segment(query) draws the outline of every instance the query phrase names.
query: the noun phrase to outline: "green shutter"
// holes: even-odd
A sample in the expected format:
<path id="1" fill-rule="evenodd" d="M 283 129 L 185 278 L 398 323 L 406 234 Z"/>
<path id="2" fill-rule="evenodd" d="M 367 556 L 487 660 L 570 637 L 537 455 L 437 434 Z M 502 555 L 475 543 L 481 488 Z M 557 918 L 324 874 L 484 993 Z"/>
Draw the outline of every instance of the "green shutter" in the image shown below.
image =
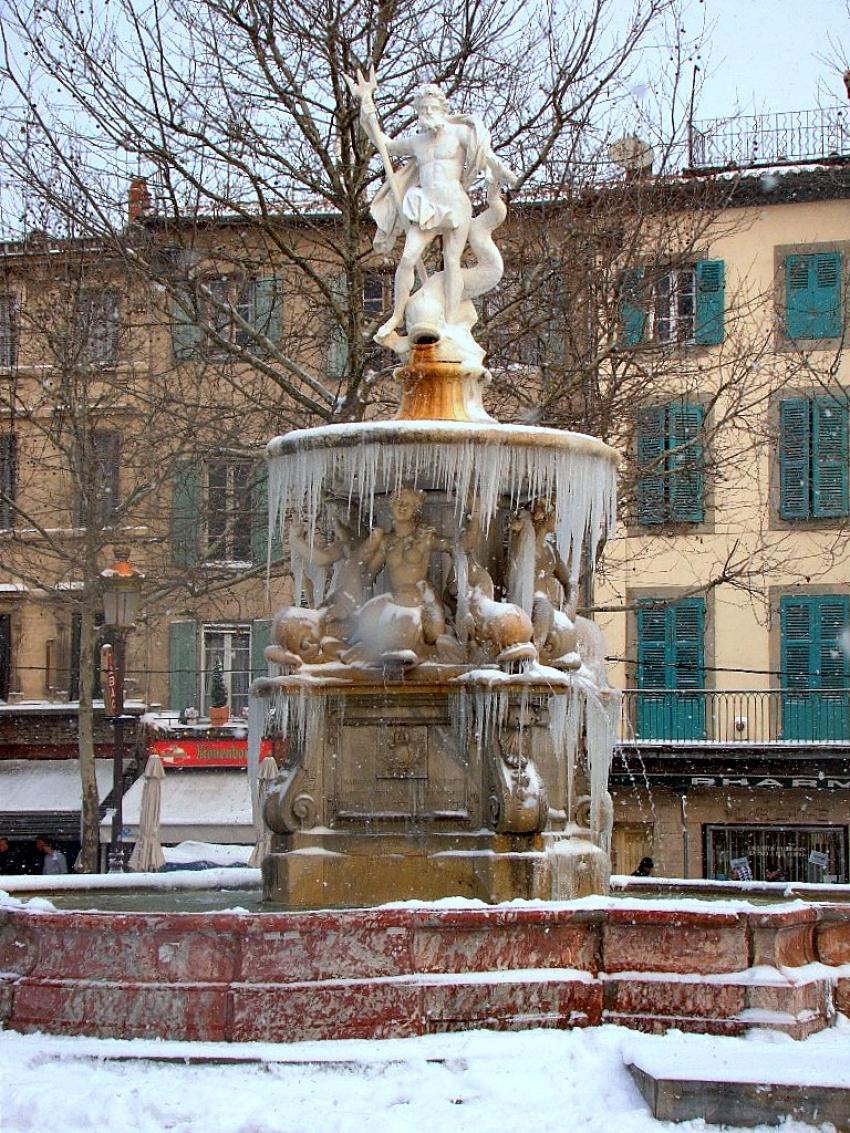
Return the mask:
<path id="1" fill-rule="evenodd" d="M 668 458 L 668 518 L 675 522 L 701 522 L 704 518 L 704 470 L 703 447 L 700 441 L 705 410 L 702 405 L 674 403 L 667 407 L 668 426 L 667 430 Z"/>
<path id="2" fill-rule="evenodd" d="M 643 282 L 644 272 L 642 268 L 634 268 L 624 274 L 621 284 L 619 300 L 619 314 L 621 326 L 620 344 L 625 347 L 633 347 L 644 341 L 647 317 L 646 306 L 646 298 L 643 292 Z"/>
<path id="3" fill-rule="evenodd" d="M 254 563 L 265 563 L 267 559 L 269 525 L 268 502 L 268 469 L 265 460 L 256 472 L 253 484 L 252 503 L 252 559 Z M 279 524 L 276 516 L 272 530 L 271 561 L 277 561 L 282 557 L 283 553 Z"/>
<path id="4" fill-rule="evenodd" d="M 171 297 L 171 311 L 172 351 L 177 362 L 189 360 L 197 356 L 204 336 L 203 329 L 190 312 L 194 309 L 193 298 L 187 292 L 180 297 Z"/>
<path id="5" fill-rule="evenodd" d="M 664 407 L 653 407 L 640 412 L 637 424 L 637 460 L 640 472 L 637 484 L 637 504 L 638 522 L 642 524 L 659 524 L 664 522 L 666 517 L 665 498 L 665 462 L 664 457 L 666 445 L 666 412 Z"/>
<path id="6" fill-rule="evenodd" d="M 265 657 L 264 651 L 271 641 L 271 635 L 272 619 L 259 619 L 252 622 L 251 627 L 251 674 L 252 680 L 268 676 L 268 663 Z"/>
<path id="7" fill-rule="evenodd" d="M 667 609 L 650 603 L 640 605 L 637 611 L 637 641 L 638 649 L 637 684 L 640 689 L 654 690 L 667 688 L 668 674 L 667 668 L 668 658 Z"/>
<path id="8" fill-rule="evenodd" d="M 183 566 L 193 566 L 199 560 L 201 469 L 200 463 L 195 459 L 178 460 L 172 476 L 171 540 L 173 560 L 177 564 Z"/>
<path id="9" fill-rule="evenodd" d="M 716 345 L 722 342 L 724 337 L 724 307 L 725 301 L 724 278 L 724 264 L 722 260 L 707 260 L 696 263 L 696 304 L 695 343 L 702 345 Z"/>
<path id="10" fill-rule="evenodd" d="M 810 503 L 811 487 L 810 482 L 811 446 L 810 402 L 802 397 L 780 401 L 779 459 L 780 479 L 780 516 L 784 519 L 794 519 L 807 518 L 810 513 Z"/>
<path id="11" fill-rule="evenodd" d="M 836 595 L 816 598 L 819 630 L 818 680 L 820 689 L 846 688 L 850 682 L 850 666 L 845 639 L 848 629 L 850 602 L 846 596 Z"/>
<path id="12" fill-rule="evenodd" d="M 182 712 L 188 707 L 199 707 L 198 698 L 198 670 L 197 665 L 198 631 L 197 623 L 193 620 L 171 622 L 169 626 L 170 709 Z"/>
<path id="13" fill-rule="evenodd" d="M 848 417 L 847 406 L 830 397 L 821 397 L 812 402 L 812 514 L 816 517 L 842 517 L 848 515 Z"/>
<path id="14" fill-rule="evenodd" d="M 705 608 L 704 599 L 695 597 L 681 600 L 667 608 L 671 624 L 672 657 L 675 687 L 681 689 L 702 689 L 704 685 L 704 628 Z"/>
<path id="15" fill-rule="evenodd" d="M 276 343 L 280 339 L 282 326 L 283 303 L 279 280 L 272 278 L 264 278 L 256 280 L 254 320 L 255 329 L 268 338 L 271 342 Z"/>
<path id="16" fill-rule="evenodd" d="M 345 374 L 349 359 L 349 351 L 348 342 L 345 326 L 340 324 L 331 312 L 329 312 L 330 321 L 327 365 L 328 373 L 333 379 L 341 380 Z M 349 299 L 347 277 L 342 273 L 329 281 L 329 288 L 335 301 L 342 309 L 343 319 L 347 313 Z"/>
<path id="17" fill-rule="evenodd" d="M 809 255 L 792 255 L 786 258 L 786 327 L 788 337 L 792 339 L 818 339 L 839 337 L 841 333 L 841 258 L 839 253 L 818 253 Z"/>
<path id="18" fill-rule="evenodd" d="M 781 665 L 784 687 L 790 689 L 808 690 L 813 673 L 812 654 L 813 641 L 817 634 L 816 626 L 812 624 L 812 599 L 808 597 L 783 597 L 780 604 L 782 649 Z"/>

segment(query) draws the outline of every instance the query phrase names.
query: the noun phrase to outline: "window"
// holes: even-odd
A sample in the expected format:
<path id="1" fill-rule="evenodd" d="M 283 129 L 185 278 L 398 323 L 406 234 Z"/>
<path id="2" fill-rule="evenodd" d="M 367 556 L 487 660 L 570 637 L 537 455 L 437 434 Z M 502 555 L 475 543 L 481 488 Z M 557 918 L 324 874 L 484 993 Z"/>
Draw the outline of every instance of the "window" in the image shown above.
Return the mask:
<path id="1" fill-rule="evenodd" d="M 700 439 L 704 420 L 704 411 L 702 405 L 675 402 L 642 410 L 638 418 L 636 436 L 637 459 L 639 474 L 637 485 L 637 519 L 641 525 L 654 525 L 666 523 L 698 523 L 704 520 L 704 470 L 703 447 Z"/>
<path id="2" fill-rule="evenodd" d="M 801 255 L 789 255 L 785 261 L 786 309 L 786 332 L 789 339 L 819 339 L 839 337 L 842 333 L 841 256 L 835 252 Z"/>
<path id="3" fill-rule="evenodd" d="M 206 353 L 226 353 L 227 347 L 221 340 L 262 353 L 261 335 L 273 343 L 280 338 L 282 304 L 279 282 L 275 279 L 247 279 L 222 276 L 203 279 L 198 297 L 187 294 L 172 303 L 172 340 L 174 355 L 179 362 Z M 247 327 L 236 319 L 246 322 Z"/>
<path id="4" fill-rule="evenodd" d="M 705 832 L 706 877 L 727 881 L 732 877 L 733 863 L 746 863 L 752 878 L 759 881 L 772 879 L 794 882 L 822 883 L 826 882 L 847 883 L 847 861 L 846 828 L 842 826 L 747 826 L 706 825 Z M 826 855 L 827 866 L 819 866 L 820 855 Z M 812 852 L 818 855 L 813 863 Z"/>
<path id="5" fill-rule="evenodd" d="M 100 527 L 113 525 L 120 500 L 120 434 L 110 431 L 96 430 L 89 434 L 89 452 L 87 461 L 82 461 L 79 471 L 83 490 L 75 497 L 73 509 L 73 524 L 77 527 L 83 527 L 89 524 Z"/>
<path id="6" fill-rule="evenodd" d="M 202 682 L 203 698 L 201 710 L 206 712 L 210 703 L 210 692 L 213 674 L 216 666 L 220 666 L 232 716 L 240 716 L 248 706 L 248 691 L 251 680 L 251 634 L 249 626 L 205 626 L 203 631 Z"/>
<path id="7" fill-rule="evenodd" d="M 564 303 L 561 266 L 553 263 L 545 263 L 545 274 L 531 285 L 518 271 L 506 271 L 498 287 L 483 298 L 483 311 L 489 325 L 492 344 L 491 355 L 495 364 L 503 368 L 515 365 L 538 369 L 563 359 L 564 347 L 561 319 L 563 315 Z"/>
<path id="8" fill-rule="evenodd" d="M 850 632 L 850 599 L 847 595 L 784 596 L 780 603 L 781 663 L 783 695 L 782 738 L 788 740 L 850 740 L 850 660 L 848 656 L 848 636 Z"/>
<path id="9" fill-rule="evenodd" d="M 83 354 L 89 363 L 104 364 L 115 363 L 118 355 L 119 337 L 119 302 L 117 292 L 109 289 L 93 289 L 80 292 L 77 300 L 75 314 L 75 332 L 79 339 Z"/>
<path id="10" fill-rule="evenodd" d="M 826 396 L 809 399 L 803 398 L 786 399 L 780 402 L 779 456 L 780 514 L 783 519 L 800 519 L 842 517 L 850 515 L 850 494 L 848 488 L 848 410 L 846 402 Z"/>
<path id="11" fill-rule="evenodd" d="M 369 323 L 379 324 L 393 307 L 393 278 L 388 272 L 366 271 L 363 277 L 363 312 L 365 320 Z M 385 369 L 394 365 L 393 356 L 387 349 L 375 343 L 369 342 L 366 351 L 366 367 L 375 370 Z"/>
<path id="12" fill-rule="evenodd" d="M 636 738 L 686 741 L 705 738 L 704 662 L 705 603 L 703 599 L 694 597 L 676 601 L 648 600 L 641 602 L 637 612 L 637 686 L 639 690 L 635 728 Z"/>
<path id="13" fill-rule="evenodd" d="M 19 333 L 19 301 L 17 296 L 7 293 L 0 295 L 0 368 L 13 368 L 17 365 Z"/>
<path id="14" fill-rule="evenodd" d="M 621 281 L 619 303 L 621 345 L 628 347 L 651 341 L 661 344 L 676 344 L 716 345 L 723 341 L 725 292 L 723 260 L 705 260 L 691 264 L 667 268 L 652 278 L 644 268 L 630 269 Z"/>
<path id="15" fill-rule="evenodd" d="M 209 560 L 248 562 L 252 561 L 253 496 L 251 478 L 252 467 L 249 461 L 234 460 L 211 462 L 207 465 L 206 556 Z"/>
<path id="16" fill-rule="evenodd" d="M 14 433 L 0 434 L 0 528 L 11 528 L 14 524 L 14 505 L 16 490 L 17 468 L 17 439 Z"/>

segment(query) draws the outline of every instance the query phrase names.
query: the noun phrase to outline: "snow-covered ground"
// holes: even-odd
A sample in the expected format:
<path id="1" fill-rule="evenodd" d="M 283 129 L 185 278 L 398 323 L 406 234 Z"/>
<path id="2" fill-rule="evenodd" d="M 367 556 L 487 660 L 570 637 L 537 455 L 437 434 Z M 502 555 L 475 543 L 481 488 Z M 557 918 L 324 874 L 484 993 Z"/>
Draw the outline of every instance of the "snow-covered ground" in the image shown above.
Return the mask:
<path id="1" fill-rule="evenodd" d="M 523 1129 L 539 1133 L 659 1133 L 660 1129 L 692 1131 L 707 1128 L 701 1120 L 678 1126 L 653 1120 L 625 1065 L 633 1059 L 653 1062 L 653 1068 L 718 1077 L 727 1072 L 754 1080 L 816 1082 L 827 1085 L 850 1086 L 850 1023 L 840 1017 L 837 1026 L 798 1044 L 784 1036 L 753 1031 L 744 1039 L 681 1035 L 647 1036 L 612 1026 L 570 1031 L 531 1031 L 513 1034 L 480 1031 L 403 1040 L 229 1045 L 63 1038 L 0 1032 L 0 1129 L 5 1133 L 53 1130 L 76 1133 L 113 1129 L 129 1133 L 413 1133 L 512 1133 Z M 787 1121 L 782 1133 L 811 1129 L 800 1122 Z M 184 1063 L 206 1057 L 217 1061 Z"/>

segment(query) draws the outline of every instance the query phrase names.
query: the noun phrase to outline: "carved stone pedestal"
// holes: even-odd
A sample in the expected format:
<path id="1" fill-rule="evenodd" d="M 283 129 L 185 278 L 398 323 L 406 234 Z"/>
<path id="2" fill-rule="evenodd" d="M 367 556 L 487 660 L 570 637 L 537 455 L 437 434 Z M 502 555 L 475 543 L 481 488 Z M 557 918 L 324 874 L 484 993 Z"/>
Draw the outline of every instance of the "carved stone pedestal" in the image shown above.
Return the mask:
<path id="1" fill-rule="evenodd" d="M 607 890 L 611 863 L 589 828 L 576 824 L 587 784 L 581 756 L 574 774 L 569 774 L 564 753 L 556 751 L 548 719 L 551 690 L 528 688 L 501 694 L 488 725 L 461 701 L 460 689 L 434 685 L 432 676 L 417 670 L 405 680 L 387 685 L 376 683 L 375 675 L 361 674 L 351 687 L 289 690 L 292 729 L 289 754 L 265 801 L 265 820 L 274 833 L 272 851 L 263 864 L 265 900 L 290 908 L 361 906 L 397 900 L 459 896 L 496 902 L 514 899 L 564 899 Z"/>

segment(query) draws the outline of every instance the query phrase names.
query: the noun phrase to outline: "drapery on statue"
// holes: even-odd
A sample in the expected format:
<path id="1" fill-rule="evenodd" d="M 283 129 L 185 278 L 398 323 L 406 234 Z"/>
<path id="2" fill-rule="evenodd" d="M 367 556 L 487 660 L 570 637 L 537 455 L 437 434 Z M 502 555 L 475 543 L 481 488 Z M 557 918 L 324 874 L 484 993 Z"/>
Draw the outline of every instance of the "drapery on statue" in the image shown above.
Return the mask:
<path id="1" fill-rule="evenodd" d="M 477 316 L 470 300 L 494 288 L 502 277 L 503 263 L 489 233 L 505 218 L 505 207 L 499 193 L 499 185 L 513 186 L 518 180 L 493 152 L 488 131 L 476 116 L 452 116 L 441 88 L 429 83 L 419 88 L 413 99 L 419 125 L 417 133 L 393 140 L 381 131 L 373 98 L 377 83 L 373 68 L 367 79 L 359 69 L 355 80 L 345 76 L 352 95 L 360 102 L 360 122 L 379 152 L 386 170 L 386 181 L 373 200 L 370 210 L 378 229 L 373 245 L 383 254 L 391 252 L 400 234 L 405 233 L 404 249 L 395 276 L 393 313 L 376 334 L 375 340 L 403 355 L 409 350 L 409 338 L 416 342 L 456 340 L 456 360 L 481 360 L 473 355 L 480 350 L 468 334 Z M 443 269 L 428 278 L 420 257 L 438 236 L 442 243 Z M 488 180 L 488 207 L 475 217 L 468 191 L 481 174 Z M 478 260 L 474 266 L 461 267 L 467 245 Z M 392 167 L 391 157 L 409 158 L 397 173 Z M 404 321 L 410 338 L 396 333 Z M 412 293 L 417 271 L 422 287 Z"/>

